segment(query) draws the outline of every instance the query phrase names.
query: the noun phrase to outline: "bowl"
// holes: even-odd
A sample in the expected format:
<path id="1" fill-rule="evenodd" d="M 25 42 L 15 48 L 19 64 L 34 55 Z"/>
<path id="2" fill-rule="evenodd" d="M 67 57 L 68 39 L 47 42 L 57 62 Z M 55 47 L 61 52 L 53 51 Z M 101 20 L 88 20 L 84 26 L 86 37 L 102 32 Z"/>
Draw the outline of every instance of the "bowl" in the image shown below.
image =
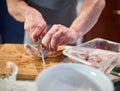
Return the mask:
<path id="1" fill-rule="evenodd" d="M 62 64 L 59 64 L 48 68 L 44 70 L 38 75 L 36 79 L 36 83 L 37 91 L 114 91 L 114 89 L 112 81 L 102 72 L 96 69 L 95 68 L 80 64 L 66 63 Z"/>
<path id="2" fill-rule="evenodd" d="M 6 62 L 4 61 L 0 61 L 0 90 L 3 91 L 12 91 L 13 87 L 16 85 L 16 77 L 18 72 L 18 68 L 16 64 L 10 61 Z"/>

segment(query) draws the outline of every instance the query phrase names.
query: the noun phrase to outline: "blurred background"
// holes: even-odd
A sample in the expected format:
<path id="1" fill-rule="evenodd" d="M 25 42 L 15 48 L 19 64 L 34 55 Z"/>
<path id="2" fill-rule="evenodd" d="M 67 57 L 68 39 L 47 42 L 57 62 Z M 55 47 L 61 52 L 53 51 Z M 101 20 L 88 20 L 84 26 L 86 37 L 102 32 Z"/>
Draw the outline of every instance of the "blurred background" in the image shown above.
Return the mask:
<path id="1" fill-rule="evenodd" d="M 84 37 L 83 42 L 90 40 L 94 38 L 102 38 L 117 42 L 120 42 L 120 0 L 105 0 L 106 2 L 106 6 L 103 11 L 100 17 L 99 18 L 98 22 L 96 24 Z"/>
<path id="2" fill-rule="evenodd" d="M 103 11 L 98 21 L 92 29 L 82 38 L 79 39 L 81 40 L 78 40 L 78 44 L 84 42 L 88 41 L 95 38 L 102 38 L 117 42 L 120 42 L 120 0 L 106 0 L 106 6 Z M 6 0 L 0 0 L 0 43 L 23 43 L 24 39 L 24 28 L 23 23 L 18 22 L 11 17 L 8 13 L 6 4 Z M 76 8 L 78 13 L 80 12 L 80 8 L 82 4 L 82 0 L 78 0 L 78 4 Z"/>

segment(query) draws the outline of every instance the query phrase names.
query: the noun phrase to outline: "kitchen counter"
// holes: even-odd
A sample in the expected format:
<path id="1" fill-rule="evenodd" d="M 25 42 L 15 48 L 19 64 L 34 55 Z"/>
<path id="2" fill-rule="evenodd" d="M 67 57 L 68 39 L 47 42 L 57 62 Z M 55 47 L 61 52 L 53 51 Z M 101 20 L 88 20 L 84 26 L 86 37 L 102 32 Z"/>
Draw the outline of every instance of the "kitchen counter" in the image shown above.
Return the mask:
<path id="1" fill-rule="evenodd" d="M 49 55 L 48 59 L 47 60 L 46 67 L 45 65 L 43 66 L 42 64 L 38 64 L 38 65 L 35 63 L 39 63 L 43 62 L 41 60 L 34 57 L 25 53 L 23 46 L 23 44 L 1 44 L 0 47 L 0 60 L 5 61 L 11 60 L 15 63 L 17 64 L 20 69 L 18 73 L 16 84 L 13 88 L 12 91 L 36 91 L 35 80 L 35 78 L 40 72 L 48 67 L 62 63 L 70 62 L 67 58 L 66 59 L 64 55 L 63 57 L 62 50 L 64 49 L 63 46 L 61 50 L 61 47 L 58 52 L 58 54 L 56 57 L 55 55 L 53 56 L 54 53 Z M 112 75 L 109 75 L 109 76 L 111 80 L 116 79 L 120 79 L 120 78 Z M 30 69 L 26 71 L 25 71 L 25 69 Z M 27 74 L 26 76 L 26 72 L 27 72 Z M 30 74 L 28 74 L 28 73 L 32 73 Z M 66 47 L 69 48 L 71 47 Z M 32 59 L 31 61 L 29 60 Z M 30 68 L 33 67 L 32 69 Z M 33 75 L 35 76 L 30 76 Z M 18 57 L 20 58 L 17 58 Z M 32 65 L 29 65 L 30 64 Z"/>
<path id="2" fill-rule="evenodd" d="M 17 79 L 16 84 L 13 88 L 12 91 L 36 91 L 35 82 L 34 80 L 30 81 L 31 80 L 18 80 Z"/>

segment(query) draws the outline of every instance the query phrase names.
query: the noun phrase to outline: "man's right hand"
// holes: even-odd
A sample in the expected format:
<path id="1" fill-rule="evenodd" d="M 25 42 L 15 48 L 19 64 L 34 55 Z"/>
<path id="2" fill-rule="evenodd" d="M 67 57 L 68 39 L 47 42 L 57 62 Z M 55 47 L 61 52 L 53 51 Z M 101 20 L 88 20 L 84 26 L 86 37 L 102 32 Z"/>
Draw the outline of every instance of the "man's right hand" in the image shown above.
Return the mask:
<path id="1" fill-rule="evenodd" d="M 28 35 L 29 34 L 32 41 L 37 42 L 38 40 L 39 39 L 43 37 L 46 32 L 47 25 L 41 14 L 36 10 L 32 9 L 34 10 L 30 9 L 32 10 L 28 13 L 27 14 L 25 17 L 24 28 L 27 33 L 28 31 Z"/>
<path id="2" fill-rule="evenodd" d="M 30 7 L 24 0 L 6 0 L 7 2 L 8 11 L 10 15 L 14 17 L 14 19 L 15 19 L 20 22 L 24 22 L 24 28 L 26 32 L 28 32 L 29 35 L 32 41 L 37 42 L 38 40 L 39 39 L 44 36 L 44 35 L 46 31 L 46 25 L 47 27 L 45 20 L 43 18 L 41 13 L 34 8 Z"/>

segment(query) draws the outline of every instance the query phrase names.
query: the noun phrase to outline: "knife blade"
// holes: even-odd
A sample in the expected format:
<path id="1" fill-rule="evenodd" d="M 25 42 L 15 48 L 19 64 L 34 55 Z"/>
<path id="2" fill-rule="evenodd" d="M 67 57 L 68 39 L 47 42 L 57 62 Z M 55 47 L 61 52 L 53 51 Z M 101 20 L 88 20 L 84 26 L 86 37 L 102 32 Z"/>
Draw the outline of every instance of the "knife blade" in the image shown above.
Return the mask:
<path id="1" fill-rule="evenodd" d="M 40 46 L 40 51 L 39 49 L 41 57 L 43 62 L 44 65 L 45 63 L 45 58 L 47 54 L 49 51 L 43 47 L 42 43 Z"/>

